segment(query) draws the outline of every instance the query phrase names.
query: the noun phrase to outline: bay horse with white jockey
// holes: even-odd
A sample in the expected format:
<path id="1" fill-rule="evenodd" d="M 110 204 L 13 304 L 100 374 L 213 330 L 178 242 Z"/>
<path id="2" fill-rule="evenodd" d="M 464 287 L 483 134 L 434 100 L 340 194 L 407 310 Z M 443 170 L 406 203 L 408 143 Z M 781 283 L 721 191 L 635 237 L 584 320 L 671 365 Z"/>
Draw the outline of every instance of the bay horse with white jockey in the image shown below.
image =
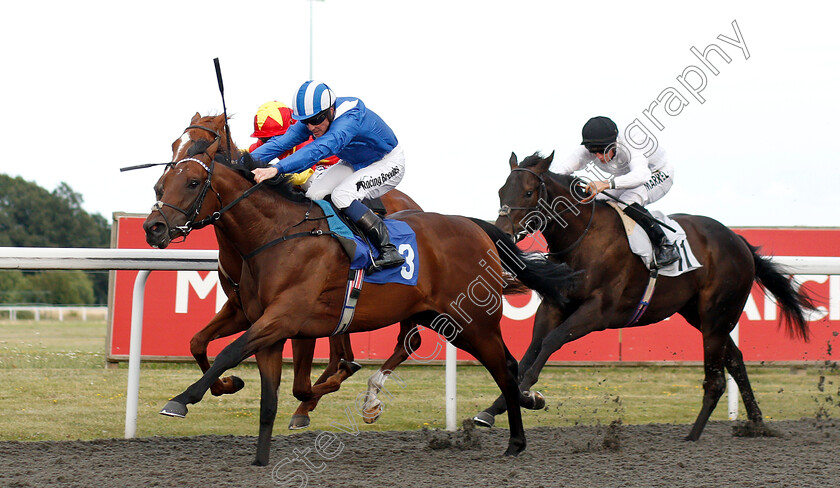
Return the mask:
<path id="1" fill-rule="evenodd" d="M 282 367 L 282 352 L 286 339 L 327 337 L 334 332 L 344 298 L 350 261 L 339 242 L 332 238 L 322 210 L 283 180 L 273 188 L 255 187 L 249 170 L 215 161 L 218 139 L 204 152 L 173 164 L 155 184 L 157 203 L 144 223 L 147 242 L 154 247 L 166 248 L 173 238 L 184 236 L 192 229 L 212 223 L 243 257 L 238 297 L 244 314 L 254 321 L 244 333 L 221 351 L 202 378 L 168 402 L 161 413 L 185 417 L 188 405 L 198 402 L 223 373 L 254 353 L 261 376 L 260 426 L 255 464 L 267 465 Z M 486 367 L 502 392 L 508 412 L 510 435 L 506 455 L 516 455 L 526 447 L 520 407 L 533 408 L 539 406 L 535 395 L 517 390 L 517 363 L 505 345 L 500 332 L 503 263 L 525 285 L 558 302 L 574 278 L 565 265 L 552 264 L 540 255 L 521 252 L 504 233 L 488 223 L 464 217 L 404 210 L 393 217 L 407 224 L 416 235 L 416 287 L 399 284 L 369 284 L 358 299 L 356 314 L 347 332 L 371 331 L 397 322 L 412 321 L 440 332 L 456 346 L 468 352 Z"/>
<path id="2" fill-rule="evenodd" d="M 224 237 L 217 227 L 215 231 L 219 249 L 219 278 L 228 299 L 223 307 L 206 326 L 195 334 L 190 342 L 190 351 L 204 373 L 211 367 L 206 351 L 210 341 L 245 331 L 250 326 L 250 322 L 243 312 L 239 300 L 238 291 L 242 265 L 242 257 Z M 310 376 L 312 362 L 303 360 L 295 362 L 293 393 L 301 402 L 290 420 L 289 429 L 299 429 L 310 425 L 309 412 L 314 410 L 322 395 L 338 390 L 342 382 L 350 376 L 360 367 L 355 363 L 349 334 L 330 336 L 330 362 L 312 387 Z M 215 158 L 228 161 L 238 161 L 243 154 L 230 138 L 224 115 L 204 116 L 196 113 L 180 137 L 172 143 L 172 161 L 179 161 L 203 152 L 216 140 L 221 141 Z M 407 336 L 413 351 L 419 349 L 419 334 L 408 335 L 416 326 L 411 323 L 402 323 L 394 354 L 383 364 L 376 378 L 383 379 L 411 354 L 404 346 Z M 404 210 L 423 210 L 409 195 L 393 189 L 380 198 L 388 214 Z M 211 387 L 211 393 L 215 396 L 234 393 L 244 387 L 244 382 L 235 375 L 218 379 Z M 292 343 L 294 357 L 311 358 L 314 353 L 315 339 L 294 339 Z M 371 410 L 364 418 L 369 424 L 377 419 L 379 410 Z M 379 391 L 372 385 L 371 397 Z"/>
<path id="3" fill-rule="evenodd" d="M 535 154 L 519 163 L 513 153 L 509 162 L 511 172 L 499 192 L 501 207 L 496 225 L 510 235 L 520 236 L 539 227 L 548 245 L 548 259 L 558 263 L 566 263 L 574 270 L 584 270 L 578 283 L 568 296 L 570 303 L 564 306 L 546 296 L 536 312 L 532 340 L 520 364 L 520 388 L 527 390 L 533 386 L 550 355 L 566 344 L 594 331 L 652 324 L 678 313 L 702 334 L 705 374 L 702 407 L 687 439 L 697 441 L 725 388 L 724 367 L 729 371 L 741 391 L 752 432 L 759 434 L 765 431 L 762 416 L 748 379 L 742 354 L 729 335 L 739 318 L 755 281 L 776 298 L 790 334 L 807 339 L 809 329 L 804 314 L 814 306 L 808 297 L 794 288 L 769 259 L 760 255 L 746 240 L 715 220 L 702 216 L 679 214 L 671 216 L 684 230 L 691 249 L 703 266 L 675 277 L 661 276 L 646 310 L 638 321 L 631 323 L 641 306 L 651 275 L 640 258 L 631 252 L 621 218 L 612 207 L 599 200 L 583 205 L 591 195 L 584 195 L 574 178 L 549 172 L 553 156 L 545 157 Z M 505 404 L 499 400 L 474 418 L 479 425 L 492 426 L 496 415 L 504 411 Z"/>

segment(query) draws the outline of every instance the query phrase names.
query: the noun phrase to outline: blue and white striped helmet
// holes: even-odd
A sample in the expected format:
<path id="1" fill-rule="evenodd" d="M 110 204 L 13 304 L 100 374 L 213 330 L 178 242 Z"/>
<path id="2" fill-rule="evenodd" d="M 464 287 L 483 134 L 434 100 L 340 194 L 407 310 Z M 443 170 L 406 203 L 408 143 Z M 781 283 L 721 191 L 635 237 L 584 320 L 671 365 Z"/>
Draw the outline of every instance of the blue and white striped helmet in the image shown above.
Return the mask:
<path id="1" fill-rule="evenodd" d="M 326 84 L 314 80 L 310 80 L 302 84 L 292 102 L 293 116 L 294 120 L 304 120 L 312 117 L 332 106 L 337 98 L 332 91 Z"/>

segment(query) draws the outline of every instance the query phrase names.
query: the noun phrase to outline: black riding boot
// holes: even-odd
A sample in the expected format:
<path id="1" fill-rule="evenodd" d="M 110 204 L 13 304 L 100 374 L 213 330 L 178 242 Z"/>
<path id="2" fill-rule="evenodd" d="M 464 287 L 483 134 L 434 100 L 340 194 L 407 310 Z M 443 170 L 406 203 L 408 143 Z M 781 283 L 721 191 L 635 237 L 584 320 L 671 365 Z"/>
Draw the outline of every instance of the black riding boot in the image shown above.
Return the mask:
<path id="1" fill-rule="evenodd" d="M 374 260 L 373 268 L 389 268 L 399 266 L 405 263 L 405 260 L 390 241 L 389 233 L 385 224 L 379 217 L 370 210 L 367 210 L 355 223 L 359 228 L 368 238 L 372 244 L 378 248 L 380 256 Z"/>
<path id="2" fill-rule="evenodd" d="M 660 225 L 646 209 L 637 203 L 634 203 L 625 208 L 625 213 L 641 226 L 648 236 L 653 246 L 654 254 L 653 268 L 661 268 L 671 264 L 680 259 L 679 253 L 674 244 L 670 243 Z"/>

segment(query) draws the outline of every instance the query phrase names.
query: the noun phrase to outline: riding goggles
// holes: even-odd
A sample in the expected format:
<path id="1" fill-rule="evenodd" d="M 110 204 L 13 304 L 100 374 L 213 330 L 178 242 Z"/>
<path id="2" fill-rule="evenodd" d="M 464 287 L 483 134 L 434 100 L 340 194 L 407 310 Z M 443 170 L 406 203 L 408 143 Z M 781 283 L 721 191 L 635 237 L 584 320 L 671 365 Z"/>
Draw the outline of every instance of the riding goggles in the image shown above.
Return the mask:
<path id="1" fill-rule="evenodd" d="M 306 125 L 318 125 L 322 123 L 327 117 L 329 109 L 322 111 L 314 116 L 307 119 L 300 121 Z"/>

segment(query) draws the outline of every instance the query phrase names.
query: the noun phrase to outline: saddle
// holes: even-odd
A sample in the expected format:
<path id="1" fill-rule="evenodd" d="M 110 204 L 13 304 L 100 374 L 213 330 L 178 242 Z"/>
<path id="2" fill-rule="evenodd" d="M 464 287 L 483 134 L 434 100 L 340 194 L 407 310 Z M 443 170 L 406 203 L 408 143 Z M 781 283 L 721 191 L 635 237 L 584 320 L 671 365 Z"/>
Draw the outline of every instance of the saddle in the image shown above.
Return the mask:
<path id="1" fill-rule="evenodd" d="M 355 223 L 350 219 L 333 204 L 331 199 L 331 195 L 324 196 L 324 198 L 334 210 L 335 215 L 350 229 L 353 235 L 370 244 L 366 236 L 361 231 Z M 387 212 L 381 198 L 364 198 L 361 202 L 365 205 L 381 218 L 384 219 Z"/>
<path id="2" fill-rule="evenodd" d="M 345 216 L 327 199 L 312 201 L 324 211 L 330 230 L 330 234 L 337 239 L 350 259 L 350 267 L 343 306 L 338 323 L 332 335 L 345 333 L 353 319 L 357 300 L 360 295 L 363 283 L 385 284 L 396 283 L 413 286 L 417 285 L 419 258 L 415 232 L 405 222 L 388 219 L 382 219 L 391 234 L 391 241 L 400 249 L 407 250 L 406 263 L 403 267 L 390 268 L 378 271 L 370 276 L 366 276 L 366 270 L 372 263 L 378 252 L 367 240 L 351 220 Z M 380 201 L 379 207 L 383 208 Z M 370 203 L 366 202 L 370 209 Z"/>
<path id="3" fill-rule="evenodd" d="M 698 258 L 694 255 L 684 230 L 677 222 L 659 211 L 650 211 L 654 217 L 664 222 L 678 232 L 673 232 L 668 229 L 663 229 L 668 239 L 677 247 L 680 257 L 678 261 L 658 270 L 658 275 L 675 277 L 703 266 Z M 613 202 L 605 202 L 615 210 L 621 218 L 628 241 L 632 252 L 640 258 L 648 269 L 652 270 L 653 254 L 653 247 L 647 235 L 635 221 L 624 213 L 623 209 Z"/>
<path id="4" fill-rule="evenodd" d="M 356 227 L 354 223 L 346 218 L 330 201 L 326 200 L 314 200 L 314 203 L 320 206 L 326 215 L 331 235 L 339 241 L 349 258 L 351 269 L 367 269 L 378 255 L 378 251 Z M 419 259 L 415 233 L 408 224 L 402 221 L 384 218 L 383 221 L 387 227 L 393 244 L 403 253 L 408 252 L 407 263 L 402 267 L 383 269 L 365 277 L 365 281 L 378 284 L 391 283 L 399 283 L 414 286 L 417 282 L 417 264 Z"/>

